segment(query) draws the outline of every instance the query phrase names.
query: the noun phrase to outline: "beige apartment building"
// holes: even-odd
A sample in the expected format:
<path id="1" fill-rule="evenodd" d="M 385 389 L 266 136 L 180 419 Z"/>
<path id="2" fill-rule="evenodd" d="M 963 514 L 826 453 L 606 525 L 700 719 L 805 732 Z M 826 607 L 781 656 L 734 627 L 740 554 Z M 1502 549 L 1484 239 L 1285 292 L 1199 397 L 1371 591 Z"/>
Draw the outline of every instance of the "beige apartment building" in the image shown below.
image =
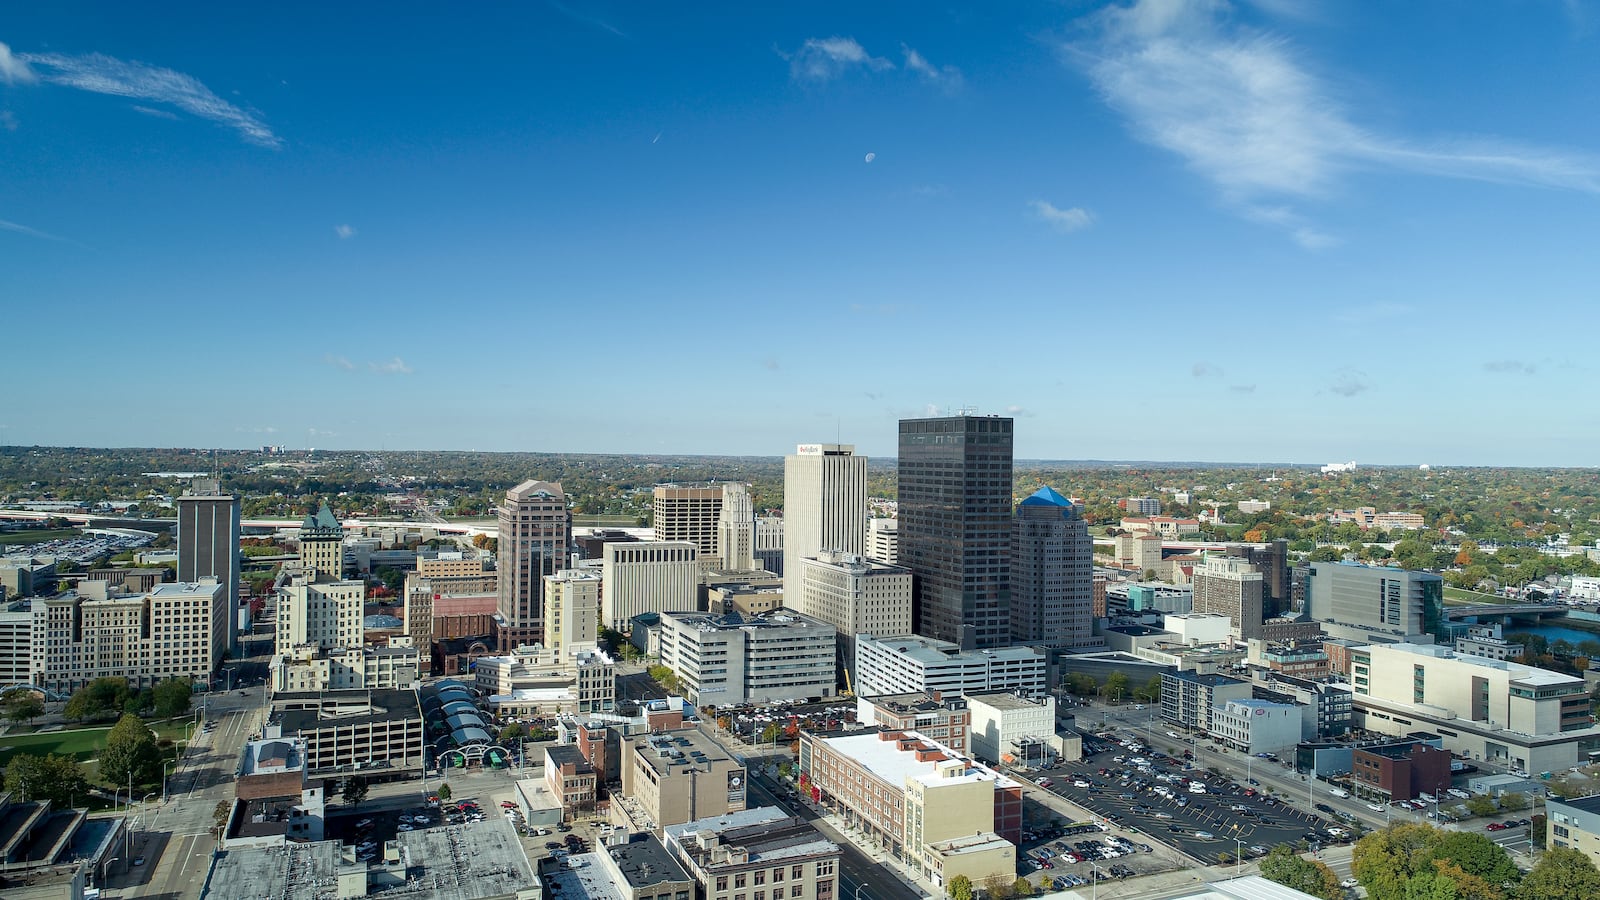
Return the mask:
<path id="1" fill-rule="evenodd" d="M 343 545 L 344 532 L 342 525 L 334 515 L 325 501 L 322 501 L 317 512 L 307 517 L 302 524 L 299 533 L 299 555 L 302 572 L 312 578 L 320 576 L 335 580 L 342 579 L 344 562 Z"/>
<path id="2" fill-rule="evenodd" d="M 795 454 L 784 457 L 783 567 L 785 593 L 796 603 L 803 593 L 800 560 L 817 556 L 823 550 L 857 554 L 865 553 L 868 511 L 867 498 L 867 457 L 856 454 L 854 444 L 798 444 Z"/>
<path id="3" fill-rule="evenodd" d="M 700 886 L 699 897 L 708 900 L 833 900 L 838 897 L 840 848 L 803 820 L 771 807 L 760 807 L 667 827 L 663 844 Z"/>
<path id="4" fill-rule="evenodd" d="M 623 799 L 613 798 L 636 827 L 660 834 L 665 827 L 722 815 L 746 809 L 747 771 L 717 743 L 697 730 L 634 737 L 624 746 L 621 770 Z"/>
<path id="5" fill-rule="evenodd" d="M 406 634 L 413 638 L 415 644 L 426 656 L 434 641 L 472 635 L 484 635 L 492 632 L 492 621 L 498 602 L 498 578 L 493 572 L 475 575 L 423 576 L 418 573 L 408 573 L 405 581 L 403 607 Z"/>
<path id="6" fill-rule="evenodd" d="M 276 616 L 276 653 L 289 653 L 296 647 L 309 644 L 323 650 L 347 647 L 359 647 L 363 642 L 362 616 L 366 587 L 362 581 L 328 580 L 319 574 L 316 579 L 303 575 L 295 575 L 279 592 Z"/>
<path id="7" fill-rule="evenodd" d="M 99 677 L 126 678 L 135 689 L 175 677 L 207 685 L 229 644 L 231 602 L 222 583 L 209 577 L 196 583 L 166 583 L 145 594 L 114 593 L 103 581 L 81 581 L 75 590 L 58 596 L 34 601 L 31 639 L 29 645 L 31 684 L 66 694 Z"/>
<path id="8" fill-rule="evenodd" d="M 545 645 L 558 656 L 567 656 L 578 646 L 594 646 L 597 640 L 597 633 L 601 612 L 601 575 L 590 571 L 565 569 L 544 578 L 543 598 L 546 639 Z"/>
<path id="9" fill-rule="evenodd" d="M 1262 637 L 1264 616 L 1264 578 L 1260 571 L 1245 558 L 1213 555 L 1192 572 L 1192 613 L 1197 614 L 1212 614 L 1229 617 L 1232 636 L 1237 640 L 1246 641 Z"/>
<path id="10" fill-rule="evenodd" d="M 275 693 L 314 693 L 335 690 L 410 689 L 415 685 L 423 668 L 417 648 L 400 644 L 409 643 L 405 638 L 385 646 L 366 646 L 337 648 L 323 652 L 312 645 L 300 645 L 283 654 L 275 654 L 269 664 L 271 690 Z"/>

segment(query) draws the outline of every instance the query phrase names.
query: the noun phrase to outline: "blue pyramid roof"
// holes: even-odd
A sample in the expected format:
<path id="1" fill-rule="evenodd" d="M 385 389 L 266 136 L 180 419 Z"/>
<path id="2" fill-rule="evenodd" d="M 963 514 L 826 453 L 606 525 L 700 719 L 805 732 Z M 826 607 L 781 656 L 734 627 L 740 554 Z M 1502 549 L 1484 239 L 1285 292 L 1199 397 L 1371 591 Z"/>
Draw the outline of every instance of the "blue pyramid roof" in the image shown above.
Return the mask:
<path id="1" fill-rule="evenodd" d="M 1052 488 L 1045 486 L 1040 489 L 1022 501 L 1020 505 L 1029 506 L 1049 505 L 1061 507 L 1074 507 L 1071 501 Z"/>

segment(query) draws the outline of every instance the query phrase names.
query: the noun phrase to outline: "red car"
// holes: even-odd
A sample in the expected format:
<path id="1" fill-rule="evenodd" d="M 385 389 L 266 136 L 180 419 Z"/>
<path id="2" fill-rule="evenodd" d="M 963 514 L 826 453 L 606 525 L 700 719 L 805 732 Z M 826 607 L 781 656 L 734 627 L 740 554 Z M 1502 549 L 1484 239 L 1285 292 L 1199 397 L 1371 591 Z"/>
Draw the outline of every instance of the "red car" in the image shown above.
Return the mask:
<path id="1" fill-rule="evenodd" d="M 1505 830 L 1506 826 L 1502 823 L 1498 822 L 1492 822 L 1485 826 L 1488 831 L 1496 831 Z"/>
<path id="2" fill-rule="evenodd" d="M 517 808 L 517 803 L 510 801 L 502 801 L 499 805 L 503 808 Z"/>

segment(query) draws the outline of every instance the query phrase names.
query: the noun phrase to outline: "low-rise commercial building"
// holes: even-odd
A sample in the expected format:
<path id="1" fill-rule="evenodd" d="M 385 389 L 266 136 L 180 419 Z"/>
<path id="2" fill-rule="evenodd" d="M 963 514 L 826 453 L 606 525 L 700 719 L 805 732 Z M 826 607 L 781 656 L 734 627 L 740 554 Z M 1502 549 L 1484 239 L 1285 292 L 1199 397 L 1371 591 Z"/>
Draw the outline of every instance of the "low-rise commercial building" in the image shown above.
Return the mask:
<path id="1" fill-rule="evenodd" d="M 223 847 L 268 846 L 285 841 L 319 841 L 323 839 L 325 822 L 325 798 L 323 781 L 309 779 L 305 741 L 299 738 L 279 738 L 246 742 L 241 751 L 234 781 L 236 799 L 223 840 Z"/>
<path id="2" fill-rule="evenodd" d="M 815 801 L 835 810 L 882 848 L 937 883 L 963 873 L 978 884 L 993 876 L 1015 877 L 1015 844 L 1020 841 L 1022 826 L 1022 784 L 913 732 L 873 730 L 853 733 L 800 733 L 801 786 Z M 1011 845 L 1009 852 L 995 841 Z"/>
<path id="3" fill-rule="evenodd" d="M 1600 867 L 1600 794 L 1582 798 L 1568 799 L 1547 798 L 1545 802 L 1546 812 L 1546 846 L 1575 849 L 1587 855 L 1596 865 Z"/>
<path id="4" fill-rule="evenodd" d="M 1056 701 L 1051 695 L 1028 695 L 1011 692 L 968 693 L 967 698 L 971 719 L 971 746 L 973 756 L 991 765 L 1003 764 L 1019 768 L 1044 768 L 1063 757 L 1073 759 L 1081 757 L 1081 738 L 1064 739 L 1056 735 Z"/>
<path id="5" fill-rule="evenodd" d="M 1252 699 L 1252 689 L 1250 683 L 1215 674 L 1201 674 L 1190 671 L 1163 672 L 1161 698 L 1163 720 L 1194 730 L 1210 732 L 1213 726 L 1213 718 L 1216 708 L 1230 701 Z"/>
<path id="6" fill-rule="evenodd" d="M 633 835 L 624 843 L 613 843 L 594 852 L 570 856 L 563 860 L 550 860 L 542 863 L 540 873 L 546 897 L 562 900 L 694 900 L 696 883 L 653 835 Z"/>
<path id="7" fill-rule="evenodd" d="M 915 731 L 959 754 L 970 754 L 972 716 L 966 697 L 959 695 L 948 696 L 936 692 L 929 694 L 909 694 L 857 697 L 857 722 L 861 725 L 895 731 Z"/>
<path id="8" fill-rule="evenodd" d="M 1398 743 L 1357 748 L 1352 750 L 1352 780 L 1359 795 L 1390 800 L 1411 800 L 1424 793 L 1436 796 L 1450 788 L 1452 755 L 1447 751 L 1419 741 L 1414 743 Z"/>
<path id="9" fill-rule="evenodd" d="M 593 812 L 598 794 L 598 777 L 595 769 L 575 745 L 566 744 L 546 747 L 544 765 L 545 785 L 552 797 L 559 798 L 566 822 Z"/>
<path id="10" fill-rule="evenodd" d="M 1303 716 L 1300 706 L 1253 699 L 1232 699 L 1212 711 L 1209 732 L 1214 739 L 1218 739 L 1231 748 L 1252 754 L 1286 752 L 1293 749 L 1303 737 Z"/>
<path id="11" fill-rule="evenodd" d="M 499 716 L 537 716 L 608 712 L 615 708 L 616 662 L 602 650 L 592 645 L 571 645 L 564 654 L 534 644 L 518 647 L 510 655 L 478 658 L 475 662 L 476 687 L 488 697 L 488 706 Z"/>
<path id="12" fill-rule="evenodd" d="M 697 706 L 772 702 L 821 698 L 833 695 L 835 683 L 835 628 L 818 620 L 784 609 L 758 617 L 674 612 L 662 613 L 660 658 L 677 676 L 684 696 Z"/>
<path id="13" fill-rule="evenodd" d="M 759 807 L 666 827 L 664 845 L 697 883 L 701 900 L 733 900 L 743 897 L 766 900 L 834 900 L 838 897 L 840 847 L 827 839 L 804 820 L 772 807 Z"/>
<path id="14" fill-rule="evenodd" d="M 1501 660 L 1522 661 L 1526 645 L 1519 642 L 1509 641 L 1504 638 L 1501 625 L 1496 623 L 1484 625 L 1471 625 L 1464 636 L 1458 637 L 1455 643 L 1455 649 L 1458 654 Z"/>
<path id="15" fill-rule="evenodd" d="M 1508 661 L 1461 655 L 1443 646 L 1399 643 L 1369 645 L 1352 651 L 1350 681 L 1358 726 L 1385 734 L 1404 735 L 1421 730 L 1437 733 L 1444 739 L 1444 748 L 1471 758 L 1487 760 L 1530 772 L 1563 770 L 1587 760 L 1590 752 L 1600 750 L 1600 731 L 1590 713 L 1590 701 L 1582 678 Z"/>
<path id="16" fill-rule="evenodd" d="M 636 827 L 659 834 L 666 827 L 705 818 L 726 815 L 746 808 L 747 773 L 744 766 L 730 756 L 719 744 L 697 731 L 688 730 L 661 734 L 642 735 L 629 740 L 623 750 L 622 773 L 623 810 Z"/>
<path id="17" fill-rule="evenodd" d="M 857 680 L 853 690 L 859 695 L 927 694 L 935 691 L 951 696 L 974 692 L 1011 691 L 1040 694 L 1046 690 L 1047 656 L 1043 649 L 1025 646 L 962 651 L 956 643 L 915 635 L 884 637 L 863 634 L 856 637 Z"/>

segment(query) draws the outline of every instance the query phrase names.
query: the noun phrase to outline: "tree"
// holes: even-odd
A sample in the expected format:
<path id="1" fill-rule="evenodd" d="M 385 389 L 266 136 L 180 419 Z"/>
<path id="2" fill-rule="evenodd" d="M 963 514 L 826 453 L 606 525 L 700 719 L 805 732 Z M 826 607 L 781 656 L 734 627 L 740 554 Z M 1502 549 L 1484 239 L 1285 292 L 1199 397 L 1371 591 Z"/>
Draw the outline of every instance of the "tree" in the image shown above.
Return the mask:
<path id="1" fill-rule="evenodd" d="M 1529 830 L 1532 841 L 1534 847 L 1542 849 L 1546 846 L 1547 834 L 1547 819 L 1544 813 L 1531 816 Z"/>
<path id="2" fill-rule="evenodd" d="M 366 800 L 369 792 L 369 786 L 364 778 L 352 777 L 347 779 L 340 798 L 348 805 L 357 806 Z"/>
<path id="3" fill-rule="evenodd" d="M 1099 688 L 1098 683 L 1094 677 L 1086 673 L 1072 673 L 1066 677 L 1068 686 L 1071 693 L 1078 696 L 1089 696 L 1095 694 Z"/>
<path id="4" fill-rule="evenodd" d="M 7 690 L 0 698 L 0 710 L 8 721 L 15 723 L 30 722 L 45 712 L 44 702 L 35 691 L 29 688 L 18 687 Z"/>
<path id="5" fill-rule="evenodd" d="M 1438 830 L 1427 824 L 1398 823 L 1370 833 L 1357 841 L 1352 854 L 1352 872 L 1373 900 L 1407 900 L 1407 883 L 1414 875 L 1429 868 L 1419 864 L 1427 858 L 1438 838 Z"/>
<path id="6" fill-rule="evenodd" d="M 158 717 L 169 718 L 183 715 L 189 712 L 192 704 L 193 686 L 191 680 L 173 677 L 160 683 L 152 690 L 154 711 Z"/>
<path id="7" fill-rule="evenodd" d="M 504 726 L 500 731 L 498 737 L 498 742 L 503 745 L 522 740 L 527 738 L 529 733 L 527 726 L 521 723 L 512 723 Z"/>
<path id="8" fill-rule="evenodd" d="M 148 785 L 156 783 L 162 778 L 162 761 L 155 734 L 134 714 L 124 714 L 107 734 L 106 745 L 100 756 L 100 772 L 103 780 L 113 785 L 125 784 Z"/>
<path id="9" fill-rule="evenodd" d="M 224 800 L 217 803 L 213 811 L 213 825 L 211 829 L 212 834 L 220 836 L 227 825 L 228 820 L 231 814 L 231 805 L 229 801 Z"/>
<path id="10" fill-rule="evenodd" d="M 1514 881 L 1520 876 L 1520 872 L 1506 851 L 1483 834 L 1474 832 L 1454 831 L 1445 833 L 1432 848 L 1431 855 L 1435 861 L 1445 861 L 1474 876 L 1496 885 Z"/>
<path id="11" fill-rule="evenodd" d="M 448 782 L 443 782 L 436 793 L 441 802 L 447 802 L 451 799 L 453 792 Z"/>
<path id="12" fill-rule="evenodd" d="M 773 743 L 782 735 L 782 728 L 776 723 L 770 723 L 761 731 L 760 740 L 761 743 Z"/>
<path id="13" fill-rule="evenodd" d="M 973 900 L 973 886 L 968 875 L 957 875 L 946 883 L 946 891 L 951 900 Z"/>
<path id="14" fill-rule="evenodd" d="M 1010 900 L 1012 893 L 1012 882 L 1006 879 L 1004 875 L 997 873 L 985 881 L 984 890 L 988 900 Z"/>
<path id="15" fill-rule="evenodd" d="M 72 694 L 63 710 L 63 716 L 71 720 L 80 721 L 97 718 L 124 711 L 130 697 L 130 693 L 126 679 L 108 677 L 96 679 Z"/>
<path id="16" fill-rule="evenodd" d="M 1510 792 L 1501 795 L 1499 798 L 1499 804 L 1501 809 L 1509 811 L 1515 811 L 1525 809 L 1530 805 L 1527 796 L 1521 793 L 1514 792 Z"/>
<path id="17" fill-rule="evenodd" d="M 1340 886 L 1338 877 L 1327 865 L 1319 861 L 1306 859 L 1294 853 L 1287 845 L 1278 844 L 1260 862 L 1259 869 L 1262 876 L 1277 883 L 1326 900 L 1343 900 L 1344 892 Z"/>
<path id="18" fill-rule="evenodd" d="M 1017 897 L 1031 897 L 1035 892 L 1034 885 L 1025 877 L 1018 876 L 1013 884 L 1012 889 L 1013 895 Z"/>
<path id="19" fill-rule="evenodd" d="M 1111 700 L 1116 701 L 1121 699 L 1127 694 L 1129 680 L 1126 674 L 1120 671 L 1115 671 L 1109 676 L 1101 689 L 1101 693 Z"/>
<path id="20" fill-rule="evenodd" d="M 1539 861 L 1521 882 L 1519 896 L 1531 900 L 1588 900 L 1600 896 L 1600 872 L 1584 852 L 1570 848 L 1551 848 L 1542 854 Z"/>
<path id="21" fill-rule="evenodd" d="M 88 784 L 82 769 L 74 758 L 51 753 L 43 757 L 30 754 L 19 754 L 13 757 L 5 769 L 4 788 L 16 799 L 30 801 L 49 800 L 55 809 L 70 809 L 78 798 L 88 798 Z"/>
<path id="22" fill-rule="evenodd" d="M 1498 811 L 1498 807 L 1493 798 L 1486 795 L 1476 795 L 1466 800 L 1465 805 L 1472 815 L 1481 817 L 1494 816 Z"/>

